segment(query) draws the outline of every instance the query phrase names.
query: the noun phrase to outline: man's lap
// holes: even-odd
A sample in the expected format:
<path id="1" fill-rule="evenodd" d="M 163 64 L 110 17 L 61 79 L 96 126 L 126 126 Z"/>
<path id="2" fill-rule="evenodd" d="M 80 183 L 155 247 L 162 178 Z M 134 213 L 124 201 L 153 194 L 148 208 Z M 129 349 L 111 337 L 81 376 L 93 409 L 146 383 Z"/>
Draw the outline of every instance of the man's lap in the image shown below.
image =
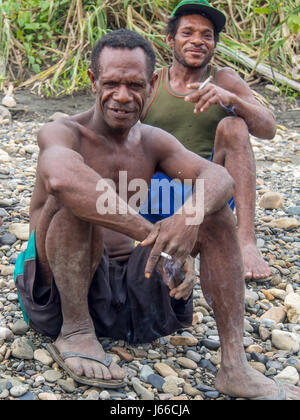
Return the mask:
<path id="1" fill-rule="evenodd" d="M 192 320 L 192 296 L 187 304 L 183 301 L 176 302 L 176 308 L 170 298 L 168 287 L 164 284 L 157 269 L 149 280 L 144 277 L 144 269 L 150 250 L 137 246 L 127 261 L 111 261 L 105 251 L 92 282 L 89 295 L 89 303 L 90 313 L 94 322 L 96 332 L 99 337 L 110 337 L 116 339 L 123 339 L 132 343 L 150 342 L 161 336 L 168 335 L 181 328 L 189 326 Z M 60 332 L 62 321 L 62 316 L 59 295 L 54 279 L 50 287 L 40 287 L 36 266 L 36 254 L 33 234 L 29 241 L 27 251 L 19 256 L 15 271 L 15 280 L 24 316 L 32 328 L 41 333 L 56 338 Z"/>
<path id="2" fill-rule="evenodd" d="M 178 182 L 174 183 L 170 177 L 163 173 L 156 173 L 153 177 L 151 183 L 148 202 L 141 205 L 140 213 L 144 218 L 154 224 L 173 215 L 186 201 L 192 195 L 192 187 Z M 233 212 L 235 208 L 235 202 L 233 197 L 229 200 L 228 204 Z M 169 183 L 172 187 L 171 189 L 163 186 L 160 188 L 157 187 L 158 184 L 164 182 L 164 181 Z M 214 150 L 213 148 L 210 160 L 212 163 L 214 155 Z M 164 191 L 168 191 L 166 195 L 164 195 Z"/>

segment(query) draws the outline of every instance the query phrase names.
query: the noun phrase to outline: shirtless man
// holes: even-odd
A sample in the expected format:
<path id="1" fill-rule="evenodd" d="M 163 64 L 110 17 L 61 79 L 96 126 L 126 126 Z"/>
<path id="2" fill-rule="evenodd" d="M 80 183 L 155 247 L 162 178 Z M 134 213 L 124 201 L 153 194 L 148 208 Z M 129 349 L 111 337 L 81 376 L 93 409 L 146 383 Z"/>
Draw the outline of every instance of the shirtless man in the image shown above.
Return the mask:
<path id="1" fill-rule="evenodd" d="M 202 289 L 214 309 L 222 344 L 222 364 L 216 383 L 218 390 L 234 396 L 254 397 L 264 395 L 278 396 L 278 389 L 276 383 L 253 370 L 248 365 L 243 346 L 244 292 L 242 262 L 232 213 L 226 204 L 233 191 L 232 179 L 224 168 L 209 162 L 188 151 L 172 136 L 160 130 L 138 123 L 141 112 L 155 82 L 153 51 L 147 42 L 137 34 L 126 30 L 109 33 L 99 41 L 92 52 L 92 64 L 89 75 L 96 98 L 94 107 L 85 113 L 45 125 L 38 135 L 40 150 L 36 184 L 31 205 L 31 237 L 27 254 L 18 257 L 25 262 L 23 273 L 17 263 L 16 282 L 23 307 L 33 327 L 50 336 L 58 335 L 50 353 L 71 376 L 108 386 L 119 385 L 125 374 L 120 367 L 107 358 L 96 336 L 128 337 L 133 342 L 163 334 L 167 334 L 190 318 L 185 314 L 194 282 L 187 268 L 184 283 L 179 286 L 171 285 L 171 291 L 163 282 L 156 267 L 168 254 L 183 261 L 201 252 Z M 156 169 L 161 169 L 172 178 L 191 179 L 196 183 L 200 179 L 204 180 L 204 208 L 197 213 L 197 224 L 187 223 L 188 208 L 154 226 L 129 207 L 108 182 L 107 197 L 110 204 L 118 197 L 116 211 L 103 212 L 97 202 L 104 192 L 100 194 L 99 184 L 110 178 L 118 186 L 120 171 L 126 171 L 129 180 L 141 179 L 149 183 Z M 181 304 L 180 313 L 172 306 L 170 295 Z M 108 253 L 113 270 L 107 274 Z M 142 247 L 134 248 L 134 240 L 142 241 Z M 298 395 L 294 390 L 287 390 L 290 396 Z M 140 301 L 138 296 L 144 289 L 146 293 Z M 120 276 L 126 267 L 127 263 L 127 277 Z M 35 236 L 35 247 L 31 241 Z M 118 267 L 114 262 L 117 257 Z"/>
<path id="2" fill-rule="evenodd" d="M 185 1 L 180 2 L 173 12 L 167 27 L 167 42 L 173 52 L 173 59 L 171 67 L 162 69 L 152 95 L 142 115 L 142 121 L 147 124 L 158 127 L 174 135 L 185 147 L 203 157 L 210 159 L 214 148 L 213 161 L 225 167 L 235 181 L 234 199 L 237 213 L 238 235 L 243 258 L 245 279 L 252 279 L 260 281 L 271 276 L 271 270 L 262 257 L 256 245 L 254 221 L 256 198 L 256 165 L 249 138 L 249 133 L 259 138 L 272 139 L 276 131 L 276 125 L 273 114 L 256 100 L 248 86 L 235 71 L 229 68 L 217 68 L 210 64 L 215 52 L 220 33 L 225 24 L 226 20 L 222 12 L 214 8 L 205 0 Z M 213 80 L 200 90 L 196 90 L 210 75 Z"/>

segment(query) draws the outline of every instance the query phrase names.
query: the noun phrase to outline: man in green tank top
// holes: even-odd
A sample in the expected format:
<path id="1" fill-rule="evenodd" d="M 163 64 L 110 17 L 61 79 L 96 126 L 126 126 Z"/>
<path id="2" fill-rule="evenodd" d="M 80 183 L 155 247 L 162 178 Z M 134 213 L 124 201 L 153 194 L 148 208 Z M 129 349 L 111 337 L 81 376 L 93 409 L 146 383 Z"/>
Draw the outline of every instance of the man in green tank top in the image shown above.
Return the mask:
<path id="1" fill-rule="evenodd" d="M 173 61 L 171 67 L 159 70 L 154 93 L 145 108 L 142 118 L 143 123 L 161 128 L 169 132 L 182 142 L 184 146 L 201 156 L 214 161 L 227 169 L 235 181 L 235 204 L 236 208 L 239 240 L 244 263 L 245 278 L 259 280 L 267 278 L 271 275 L 270 268 L 263 259 L 256 245 L 254 222 L 256 198 L 256 170 L 255 161 L 249 137 L 249 133 L 258 138 L 272 139 L 276 131 L 276 124 L 273 114 L 255 99 L 251 90 L 235 71 L 229 68 L 216 68 L 211 63 L 220 34 L 225 25 L 226 19 L 224 14 L 211 6 L 206 0 L 185 0 L 178 4 L 172 14 L 167 27 L 167 42 L 173 52 Z M 202 87 L 209 77 L 209 81 Z"/>

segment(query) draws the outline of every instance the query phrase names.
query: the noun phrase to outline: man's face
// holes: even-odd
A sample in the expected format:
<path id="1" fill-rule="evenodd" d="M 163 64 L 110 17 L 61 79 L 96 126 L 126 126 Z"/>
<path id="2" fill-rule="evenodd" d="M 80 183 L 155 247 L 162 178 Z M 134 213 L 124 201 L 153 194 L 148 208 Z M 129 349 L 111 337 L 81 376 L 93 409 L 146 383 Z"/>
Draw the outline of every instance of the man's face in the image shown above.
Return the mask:
<path id="1" fill-rule="evenodd" d="M 197 15 L 189 15 L 181 17 L 175 39 L 172 39 L 169 35 L 167 38 L 168 44 L 173 49 L 174 59 L 176 60 L 185 67 L 193 69 L 204 68 L 211 60 L 214 54 L 216 45 L 214 37 L 214 28 L 212 22 L 204 17 L 196 14 Z"/>
<path id="2" fill-rule="evenodd" d="M 152 83 L 149 79 L 147 68 L 147 58 L 145 53 L 142 48 L 131 49 L 118 49 L 106 47 L 102 50 L 99 59 L 99 76 L 96 80 L 92 72 L 89 73 L 94 92 L 97 96 L 96 100 L 103 114 L 105 122 L 113 129 L 129 129 L 134 126 L 139 119 L 147 99 L 151 92 Z"/>

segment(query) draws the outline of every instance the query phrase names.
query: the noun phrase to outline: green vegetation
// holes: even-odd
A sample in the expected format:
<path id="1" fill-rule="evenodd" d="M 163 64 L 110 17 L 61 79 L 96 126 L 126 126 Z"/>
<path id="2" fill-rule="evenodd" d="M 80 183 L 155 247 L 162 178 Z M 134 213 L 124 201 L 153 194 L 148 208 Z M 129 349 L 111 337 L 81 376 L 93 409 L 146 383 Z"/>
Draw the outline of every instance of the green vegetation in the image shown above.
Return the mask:
<path id="1" fill-rule="evenodd" d="M 162 1 L 158 0 L 45 0 L 0 0 L 0 88 L 12 81 L 15 87 L 29 87 L 39 93 L 50 95 L 66 94 L 88 86 L 87 70 L 91 48 L 102 35 L 113 29 L 124 27 L 137 31 L 151 40 L 156 52 L 159 66 L 166 63 L 170 60 L 170 51 L 165 43 L 164 28 L 168 16 L 179 0 Z M 242 52 L 259 63 L 267 64 L 290 79 L 299 80 L 300 0 L 212 0 L 211 3 L 225 12 L 229 18 L 226 29 L 221 38 L 222 43 L 234 50 Z M 240 65 L 223 54 L 217 53 L 217 61 L 223 64 L 229 64 L 241 72 L 249 80 L 256 75 L 256 67 L 250 69 Z"/>

